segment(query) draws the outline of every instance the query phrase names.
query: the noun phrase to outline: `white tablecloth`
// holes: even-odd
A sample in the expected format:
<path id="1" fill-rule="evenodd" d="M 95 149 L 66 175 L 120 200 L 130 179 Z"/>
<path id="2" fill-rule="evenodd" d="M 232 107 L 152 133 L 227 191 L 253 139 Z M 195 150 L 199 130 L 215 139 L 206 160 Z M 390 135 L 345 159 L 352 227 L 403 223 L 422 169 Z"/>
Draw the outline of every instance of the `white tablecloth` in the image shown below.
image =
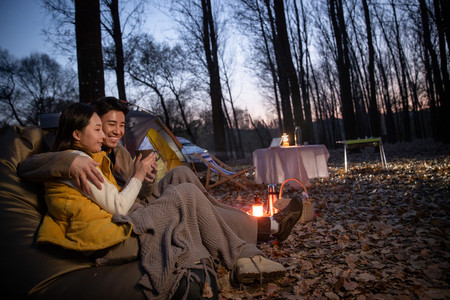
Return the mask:
<path id="1" fill-rule="evenodd" d="M 274 147 L 270 148 L 258 149 L 253 152 L 253 164 L 255 168 L 255 181 L 259 184 L 282 184 L 286 179 L 295 178 L 299 180 L 306 186 L 310 186 L 310 179 L 329 177 L 327 162 L 329 157 L 329 153 L 325 145 L 306 145 L 304 146 Z M 297 185 L 293 181 L 288 182 L 293 186 Z"/>

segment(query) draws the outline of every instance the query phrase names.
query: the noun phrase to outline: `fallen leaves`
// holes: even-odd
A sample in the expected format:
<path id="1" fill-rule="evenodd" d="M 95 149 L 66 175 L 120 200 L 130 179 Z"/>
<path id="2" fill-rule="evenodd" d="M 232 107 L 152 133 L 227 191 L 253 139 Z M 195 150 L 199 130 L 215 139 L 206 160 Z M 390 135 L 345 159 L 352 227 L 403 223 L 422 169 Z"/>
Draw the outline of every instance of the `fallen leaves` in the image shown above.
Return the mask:
<path id="1" fill-rule="evenodd" d="M 283 264 L 288 269 L 288 276 L 276 282 L 259 286 L 243 286 L 237 290 L 226 284 L 222 286 L 221 299 L 338 299 L 347 298 L 363 300 L 368 299 L 450 299 L 450 146 L 423 142 L 385 146 L 389 169 L 385 170 L 380 167 L 379 157 L 371 147 L 359 154 L 350 154 L 349 173 L 343 173 L 343 150 L 330 150 L 329 171 L 331 176 L 327 179 L 316 179 L 308 189 L 309 194 L 315 201 L 316 219 L 307 223 L 298 223 L 287 240 L 282 243 L 267 243 L 258 245 L 269 257 Z M 253 184 L 247 192 L 226 186 L 218 187 L 211 191 L 215 197 L 227 204 L 248 210 L 256 194 L 263 199 L 267 198 L 267 186 Z M 282 193 L 287 197 L 298 191 L 291 188 Z"/>

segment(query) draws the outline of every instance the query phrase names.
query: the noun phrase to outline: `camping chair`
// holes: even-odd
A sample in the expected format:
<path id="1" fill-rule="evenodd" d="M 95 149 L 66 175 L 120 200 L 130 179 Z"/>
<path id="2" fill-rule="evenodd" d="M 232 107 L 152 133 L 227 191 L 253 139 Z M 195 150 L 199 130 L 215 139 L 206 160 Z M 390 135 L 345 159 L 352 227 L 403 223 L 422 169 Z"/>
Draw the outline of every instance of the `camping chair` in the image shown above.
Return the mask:
<path id="1" fill-rule="evenodd" d="M 212 154 L 208 152 L 201 153 L 194 153 L 193 155 L 200 159 L 207 167 L 207 173 L 206 177 L 205 188 L 208 189 L 229 181 L 234 183 L 243 189 L 248 189 L 243 183 L 238 181 L 238 179 L 242 179 L 246 183 L 250 183 L 245 177 L 245 173 L 249 170 L 248 168 L 240 171 L 235 171 L 217 158 Z M 212 175 L 211 171 L 217 174 L 217 181 L 211 184 Z"/>

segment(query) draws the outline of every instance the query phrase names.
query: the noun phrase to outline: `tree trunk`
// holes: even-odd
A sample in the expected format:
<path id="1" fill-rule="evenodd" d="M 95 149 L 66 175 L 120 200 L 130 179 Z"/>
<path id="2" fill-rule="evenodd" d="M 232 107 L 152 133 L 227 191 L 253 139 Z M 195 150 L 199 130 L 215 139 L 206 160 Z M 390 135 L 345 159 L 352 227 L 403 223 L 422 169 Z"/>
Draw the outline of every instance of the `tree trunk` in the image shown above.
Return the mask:
<path id="1" fill-rule="evenodd" d="M 113 27 L 112 30 L 112 37 L 114 41 L 115 51 L 115 56 L 116 62 L 115 69 L 119 99 L 127 101 L 125 88 L 124 65 L 124 54 L 123 47 L 121 26 L 120 22 L 119 9 L 119 0 L 111 0 L 108 5 L 111 13 Z"/>
<path id="2" fill-rule="evenodd" d="M 367 38 L 369 57 L 368 67 L 369 83 L 370 88 L 369 91 L 369 110 L 370 120 L 372 135 L 377 137 L 381 136 L 381 130 L 380 117 L 378 108 L 377 104 L 376 93 L 375 72 L 374 68 L 375 62 L 375 52 L 373 44 L 372 35 L 371 23 L 369 10 L 367 0 L 362 0 L 363 4 L 366 26 Z"/>
<path id="3" fill-rule="evenodd" d="M 256 7 L 257 8 L 259 24 L 261 28 L 261 34 L 263 38 L 264 42 L 265 51 L 267 56 L 267 59 L 271 73 L 273 82 L 274 95 L 275 99 L 279 130 L 281 136 L 281 134 L 283 130 L 282 119 L 281 115 L 280 102 L 278 95 L 278 83 L 277 76 L 274 63 L 271 56 L 266 32 L 265 31 L 264 22 L 261 11 L 258 4 L 258 1 L 255 1 Z"/>
<path id="4" fill-rule="evenodd" d="M 170 131 L 174 131 L 170 123 L 170 115 L 167 107 L 165 101 L 166 103 L 164 96 L 158 87 L 158 86 L 147 81 L 146 81 L 132 73 L 130 73 L 130 76 L 137 81 L 150 88 L 157 94 L 158 98 L 160 101 L 161 106 L 163 110 L 164 115 L 164 119 L 163 121 Z"/>
<path id="5" fill-rule="evenodd" d="M 297 30 L 299 49 L 299 79 L 302 96 L 305 117 L 304 124 L 304 129 L 302 127 L 303 141 L 307 141 L 312 144 L 316 143 L 315 142 L 314 131 L 312 121 L 311 105 L 310 96 L 308 88 L 309 84 L 309 74 L 305 70 L 305 63 L 308 67 L 305 57 L 307 56 L 305 54 L 308 50 L 307 32 L 306 23 L 306 17 L 303 4 L 303 0 L 300 1 L 302 13 L 303 26 L 304 38 L 304 42 L 301 33 L 300 18 L 298 9 L 297 5 L 297 1 L 294 1 L 294 7 L 296 19 Z M 303 43 L 305 46 L 303 48 Z"/>
<path id="6" fill-rule="evenodd" d="M 398 77 L 400 90 L 402 99 L 402 114 L 404 139 L 408 142 L 412 140 L 411 135 L 410 115 L 408 89 L 407 84 L 406 65 L 406 61 L 402 45 L 400 39 L 400 29 L 399 24 L 397 18 L 395 3 L 391 0 L 391 4 L 393 12 L 395 29 L 395 35 L 398 57 L 400 64 L 400 72 L 401 77 Z"/>
<path id="7" fill-rule="evenodd" d="M 238 143 L 235 135 L 233 129 L 231 118 L 229 113 L 225 102 L 225 98 L 222 99 L 222 100 L 224 115 L 224 119 L 226 120 L 225 125 L 226 125 L 225 129 L 227 134 L 228 142 L 228 152 L 231 153 L 233 158 L 236 158 L 236 154 L 238 147 Z"/>
<path id="8" fill-rule="evenodd" d="M 436 93 L 438 107 L 442 108 L 438 112 L 438 134 L 439 138 L 443 141 L 448 142 L 448 127 L 445 126 L 448 125 L 448 116 L 446 116 L 445 105 L 444 103 L 449 101 L 445 98 L 445 94 L 437 57 L 436 52 L 432 44 L 431 39 L 430 33 L 428 13 L 427 11 L 428 9 L 426 5 L 425 0 L 419 0 L 419 4 L 422 24 L 423 39 L 426 51 L 424 54 L 429 56 L 431 60 L 431 67 L 434 81 L 433 81 Z"/>
<path id="9" fill-rule="evenodd" d="M 218 59 L 218 53 L 216 37 L 210 0 L 201 0 L 202 9 L 203 43 L 206 59 L 210 82 L 210 91 L 212 111 L 214 143 L 216 154 L 222 159 L 227 159 L 227 153 L 225 127 L 225 121 L 222 106 L 222 91 L 221 87 L 219 66 Z"/>
<path id="10" fill-rule="evenodd" d="M 446 0 L 440 0 L 441 11 L 442 23 L 443 25 L 441 30 L 443 31 L 446 37 L 447 47 L 450 51 L 450 1 Z"/>
<path id="11" fill-rule="evenodd" d="M 329 147 L 334 144 L 334 140 L 330 131 L 329 121 L 333 118 L 327 112 L 324 103 L 324 99 L 322 99 L 320 90 L 319 89 L 319 84 L 313 68 L 311 59 L 308 51 L 306 51 L 307 62 L 311 69 L 311 75 L 312 81 L 314 85 L 314 89 L 316 96 L 316 101 L 315 106 L 318 113 L 318 120 L 320 120 L 320 126 L 322 133 L 318 132 L 319 143 L 325 144 Z"/>
<path id="12" fill-rule="evenodd" d="M 184 108 L 181 101 L 179 93 L 178 94 L 173 86 L 169 86 L 170 91 L 171 90 L 175 97 L 175 99 L 178 105 L 185 129 L 186 133 L 187 133 L 194 144 L 198 143 L 197 142 L 195 137 L 188 123 Z"/>
<path id="13" fill-rule="evenodd" d="M 347 33 L 346 32 L 345 23 L 342 6 L 342 0 L 328 0 L 332 25 L 337 48 L 337 61 L 336 61 L 340 86 L 339 86 L 342 109 L 342 114 L 346 139 L 352 139 L 357 138 L 356 122 L 353 107 L 353 102 L 351 89 L 350 72 L 350 68 Z"/>
<path id="14" fill-rule="evenodd" d="M 450 80 L 448 70 L 448 59 L 446 46 L 445 41 L 445 31 L 449 32 L 450 30 L 449 26 L 450 26 L 448 18 L 450 17 L 444 14 L 445 7 L 442 7 L 442 5 L 450 6 L 448 1 L 443 1 L 448 3 L 443 4 L 442 1 L 434 0 L 435 16 L 436 24 L 437 28 L 439 45 L 440 61 L 440 65 L 444 89 L 443 94 L 442 108 L 444 121 L 443 124 L 444 128 L 450 128 Z M 443 141 L 447 143 L 450 142 L 450 135 L 449 130 L 444 130 L 443 135 Z M 450 45 L 450 40 L 446 42 Z M 446 39 L 450 38 L 448 34 Z"/>
<path id="15" fill-rule="evenodd" d="M 266 7 L 268 12 L 269 20 L 271 27 L 273 39 L 272 41 L 274 46 L 276 60 L 277 64 L 277 68 L 279 84 L 278 83 L 280 94 L 281 104 L 281 108 L 283 115 L 283 132 L 291 133 L 291 141 L 294 130 L 291 104 L 290 99 L 289 83 L 287 73 L 283 68 L 280 45 L 277 40 L 278 39 L 275 27 L 275 24 L 271 10 L 270 0 L 265 0 Z"/>
<path id="16" fill-rule="evenodd" d="M 276 41 L 278 45 L 278 49 L 280 52 L 280 60 L 281 66 L 279 66 L 279 72 L 285 72 L 288 80 L 288 87 L 292 100 L 292 104 L 295 121 L 295 124 L 305 129 L 304 123 L 303 110 L 300 94 L 300 91 L 297 74 L 293 63 L 289 40 L 287 31 L 283 0 L 274 0 L 274 8 L 276 31 L 277 35 Z M 290 138 L 289 139 L 292 144 L 293 142 L 294 124 L 287 124 L 285 119 L 285 128 Z M 306 132 L 305 136 L 311 134 Z"/>
<path id="17" fill-rule="evenodd" d="M 396 129 L 395 122 L 392 110 L 391 97 L 390 97 L 388 80 L 381 56 L 379 55 L 378 63 L 378 67 L 380 75 L 380 81 L 383 87 L 383 95 L 385 110 L 385 121 L 387 137 L 387 141 L 393 143 L 397 142 L 396 135 Z"/>
<path id="18" fill-rule="evenodd" d="M 75 26 L 77 51 L 78 73 L 80 97 L 80 102 L 91 102 L 101 97 L 105 97 L 104 88 L 104 75 L 101 40 L 100 9 L 99 0 L 75 0 Z"/>
<path id="19" fill-rule="evenodd" d="M 241 135 L 237 118 L 236 111 L 234 106 L 234 102 L 233 97 L 231 92 L 231 88 L 229 79 L 228 74 L 225 69 L 224 73 L 225 81 L 226 88 L 228 92 L 229 100 L 231 107 L 234 122 L 233 121 L 229 120 L 229 125 L 232 137 L 233 140 L 236 145 L 236 153 L 237 151 L 236 157 L 239 158 L 243 158 L 245 157 L 243 148 Z M 225 110 L 228 117 L 229 118 L 231 118 L 230 117 L 227 110 L 226 111 L 225 98 L 224 100 L 224 110 Z M 237 140 L 234 134 L 233 127 L 233 122 L 235 130 L 237 134 Z"/>
<path id="20" fill-rule="evenodd" d="M 389 92 L 389 80 L 393 82 L 391 72 L 387 73 L 390 68 L 385 68 L 383 62 L 383 57 L 380 53 L 379 47 L 378 46 L 379 60 L 379 64 L 378 64 L 385 92 L 384 93 L 384 98 L 386 110 L 386 114 L 385 118 L 386 128 L 388 135 L 388 139 L 393 143 L 398 142 L 399 138 L 398 119 L 398 115 L 397 113 L 394 115 L 394 111 L 393 107 L 396 108 L 396 104 L 395 96 L 393 93 L 392 97 Z M 381 18 L 376 9 L 374 9 L 375 16 L 380 26 L 381 31 L 391 58 L 393 67 L 396 74 L 399 74 L 398 67 L 391 43 L 388 37 L 384 23 Z M 401 89 L 401 85 L 399 84 L 400 93 L 402 93 Z M 395 108 L 395 112 L 399 111 Z"/>

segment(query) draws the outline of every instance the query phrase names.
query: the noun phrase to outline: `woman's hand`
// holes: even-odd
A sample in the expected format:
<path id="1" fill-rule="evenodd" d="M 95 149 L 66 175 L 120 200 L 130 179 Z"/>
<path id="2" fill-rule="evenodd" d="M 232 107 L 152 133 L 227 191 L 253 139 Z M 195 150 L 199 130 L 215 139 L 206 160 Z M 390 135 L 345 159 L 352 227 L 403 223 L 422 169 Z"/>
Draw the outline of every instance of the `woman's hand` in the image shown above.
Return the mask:
<path id="1" fill-rule="evenodd" d="M 143 159 L 142 158 L 142 154 L 138 155 L 135 161 L 134 169 L 134 173 L 133 177 L 135 177 L 141 181 L 147 180 L 146 175 L 150 172 L 152 171 L 152 167 L 155 162 L 156 162 L 156 158 L 154 153 L 152 153 Z"/>
<path id="2" fill-rule="evenodd" d="M 150 168 L 147 172 L 146 176 L 145 177 L 145 181 L 149 183 L 153 183 L 155 181 L 157 174 L 158 169 L 158 165 L 155 159 L 155 162 L 151 164 Z"/>

